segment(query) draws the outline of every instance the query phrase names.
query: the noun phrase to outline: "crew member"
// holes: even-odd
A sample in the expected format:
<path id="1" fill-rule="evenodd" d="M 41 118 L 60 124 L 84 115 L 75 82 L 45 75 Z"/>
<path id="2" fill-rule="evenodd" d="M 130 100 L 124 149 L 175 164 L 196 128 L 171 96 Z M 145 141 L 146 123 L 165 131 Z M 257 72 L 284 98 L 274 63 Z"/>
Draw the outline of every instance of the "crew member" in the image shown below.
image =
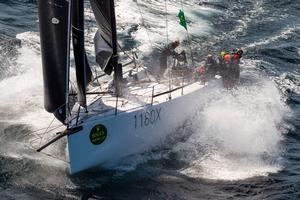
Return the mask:
<path id="1" fill-rule="evenodd" d="M 215 77 L 216 73 L 217 74 L 219 70 L 219 65 L 216 59 L 210 54 L 208 55 L 207 56 L 204 64 L 205 70 L 204 80 L 205 82 Z"/>
<path id="2" fill-rule="evenodd" d="M 240 74 L 240 66 L 239 68 L 240 59 L 242 56 L 243 52 L 241 49 L 237 49 L 235 50 L 234 50 L 233 54 L 231 54 L 227 52 L 221 52 L 220 69 L 220 75 L 221 75 L 223 80 L 223 84 L 225 88 L 232 88 L 239 82 Z"/>
<path id="3" fill-rule="evenodd" d="M 180 41 L 178 40 L 175 41 L 169 44 L 162 50 L 159 61 L 160 61 L 160 67 L 159 76 L 163 76 L 167 68 L 167 60 L 169 56 L 172 56 L 174 58 L 182 57 L 183 55 L 177 53 L 175 50 L 180 44 Z M 184 56 L 185 58 L 185 55 Z"/>
<path id="4" fill-rule="evenodd" d="M 235 84 L 239 82 L 240 76 L 240 60 L 243 54 L 243 50 L 241 49 L 235 49 L 233 53 L 232 62 L 233 73 L 232 75 L 233 77 L 233 81 Z"/>
<path id="5" fill-rule="evenodd" d="M 224 70 L 225 70 L 224 68 L 224 64 L 225 60 L 224 57 L 227 53 L 228 54 L 225 50 L 222 50 L 219 55 L 218 59 L 219 63 L 218 61 L 219 65 L 219 73 L 221 76 L 225 73 Z"/>

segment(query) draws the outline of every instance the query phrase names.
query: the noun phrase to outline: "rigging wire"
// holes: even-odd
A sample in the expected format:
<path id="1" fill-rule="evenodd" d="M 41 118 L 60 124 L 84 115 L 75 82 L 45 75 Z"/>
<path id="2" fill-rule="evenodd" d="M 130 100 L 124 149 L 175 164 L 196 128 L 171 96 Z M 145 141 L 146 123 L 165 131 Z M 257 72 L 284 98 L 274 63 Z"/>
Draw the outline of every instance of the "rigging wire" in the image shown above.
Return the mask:
<path id="1" fill-rule="evenodd" d="M 119 43 L 118 42 L 118 46 L 120 50 L 120 51 L 124 53 L 124 55 L 126 55 L 128 59 L 132 61 L 133 62 L 135 62 L 136 67 L 132 68 L 134 69 L 143 68 L 145 70 L 146 74 L 146 75 L 150 80 L 150 75 L 149 77 L 150 72 L 149 71 L 146 67 L 139 63 L 137 65 L 136 61 L 137 61 L 135 58 L 136 55 L 132 55 L 134 56 L 132 57 L 123 49 Z M 132 70 L 128 70 L 127 72 L 123 72 L 123 74 L 129 73 L 129 71 L 133 71 Z"/>
<path id="2" fill-rule="evenodd" d="M 166 23 L 166 36 L 167 42 L 166 46 L 168 46 L 169 41 L 168 28 L 168 13 L 167 0 L 165 0 L 165 7 Z M 168 76 L 169 80 L 169 90 L 171 90 L 171 69 L 169 69 L 168 63 L 167 61 L 167 66 L 168 72 L 169 78 Z M 171 93 L 169 93 L 169 99 L 171 99 Z"/>
<path id="3" fill-rule="evenodd" d="M 48 131 L 50 132 L 54 130 L 64 126 L 62 123 L 61 125 L 53 126 L 50 130 L 49 127 L 46 127 L 34 130 L 35 131 L 28 131 L 24 134 L 24 138 L 26 136 L 34 135 L 38 137 L 40 137 L 41 134 L 38 134 L 38 132 L 45 130 L 48 128 L 49 129 Z"/>
<path id="4" fill-rule="evenodd" d="M 191 44 L 192 46 L 190 36 L 188 30 L 188 28 L 186 28 L 187 37 L 189 45 L 191 56 L 192 64 L 192 68 L 194 68 L 195 67 L 193 55 L 192 49 Z M 181 8 L 184 13 L 183 3 L 183 0 L 181 0 Z"/>
<path id="5" fill-rule="evenodd" d="M 40 146 L 43 139 L 45 135 L 48 131 L 48 130 L 51 126 L 55 119 L 55 116 L 53 119 L 43 134 L 40 141 L 39 146 Z"/>
<path id="6" fill-rule="evenodd" d="M 168 42 L 169 38 L 168 33 L 168 13 L 167 4 L 167 0 L 165 0 L 165 8 L 166 22 L 166 37 L 167 41 L 166 39 L 167 43 L 166 41 L 167 45 L 169 41 Z"/>
<path id="7" fill-rule="evenodd" d="M 42 154 L 51 158 L 64 162 L 68 164 L 70 164 L 70 162 L 61 158 L 56 157 L 48 153 L 43 152 L 39 151 L 41 152 L 38 152 L 38 154 Z M 27 148 L 32 150 L 36 152 L 36 149 L 29 145 L 22 143 L 23 145 L 27 147 Z"/>
<path id="8" fill-rule="evenodd" d="M 61 158 L 56 157 L 48 153 L 42 152 L 38 152 L 40 153 L 51 158 L 61 161 L 67 164 L 70 164 L 70 162 Z"/>
<path id="9" fill-rule="evenodd" d="M 123 51 L 124 55 L 126 55 L 129 60 L 134 61 L 135 60 L 133 56 L 132 58 L 122 47 L 118 41 L 117 43 L 118 47 L 121 51 L 122 53 Z"/>
<path id="10" fill-rule="evenodd" d="M 153 42 L 151 40 L 148 30 L 145 25 L 145 20 L 141 10 L 140 5 L 139 6 L 138 0 L 136 2 L 136 3 L 138 7 L 139 12 L 141 16 L 142 22 L 143 27 L 145 28 L 148 39 L 152 49 L 153 49 Z"/>

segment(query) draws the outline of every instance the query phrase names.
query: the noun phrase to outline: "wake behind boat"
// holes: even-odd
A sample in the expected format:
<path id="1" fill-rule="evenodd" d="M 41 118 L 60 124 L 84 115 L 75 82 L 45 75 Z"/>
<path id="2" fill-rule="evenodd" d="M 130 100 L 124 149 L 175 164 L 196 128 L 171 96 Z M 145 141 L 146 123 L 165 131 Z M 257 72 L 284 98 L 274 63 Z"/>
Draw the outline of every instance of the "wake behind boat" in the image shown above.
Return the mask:
<path id="1" fill-rule="evenodd" d="M 179 67 L 170 68 L 166 79 L 156 79 L 143 66 L 137 66 L 135 60 L 126 66 L 130 73 L 123 73 L 123 66 L 118 60 L 118 49 L 114 5 L 114 1 L 104 0 L 100 1 L 94 0 L 90 1 L 99 29 L 96 33 L 94 40 L 96 61 L 107 75 L 113 74 L 113 82 L 96 87 L 91 87 L 87 90 L 89 83 L 93 82 L 92 72 L 85 52 L 84 41 L 84 8 L 83 1 L 50 0 L 50 1 L 39 1 L 39 11 L 41 46 L 43 64 L 45 109 L 54 114 L 57 119 L 66 125 L 66 130 L 37 150 L 40 151 L 64 136 L 68 136 L 68 145 L 70 165 L 70 173 L 76 173 L 100 165 L 116 162 L 120 159 L 130 155 L 147 151 L 158 145 L 162 145 L 167 135 L 171 133 L 195 113 L 196 107 L 201 101 L 200 96 L 209 90 L 209 86 L 219 81 L 205 82 L 195 76 L 193 67 Z M 70 51 L 70 42 L 72 36 L 73 48 L 76 70 L 77 87 L 76 92 L 70 89 L 69 83 Z M 180 24 L 187 30 L 187 26 L 183 11 L 179 11 Z"/>

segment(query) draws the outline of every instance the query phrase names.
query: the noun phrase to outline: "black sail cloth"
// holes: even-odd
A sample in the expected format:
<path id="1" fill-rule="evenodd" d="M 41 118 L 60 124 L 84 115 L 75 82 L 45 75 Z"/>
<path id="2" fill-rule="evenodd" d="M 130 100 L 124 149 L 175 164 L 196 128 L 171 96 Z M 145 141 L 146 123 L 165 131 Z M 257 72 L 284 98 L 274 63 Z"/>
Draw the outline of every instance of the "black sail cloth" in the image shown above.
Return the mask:
<path id="1" fill-rule="evenodd" d="M 111 10 L 112 10 L 111 6 L 113 6 L 110 0 L 90 0 L 92 9 L 93 11 L 99 28 L 94 38 L 96 57 L 96 61 L 104 71 L 105 73 L 110 75 L 114 69 L 113 59 L 112 56 L 113 52 L 112 48 L 113 46 L 112 41 L 113 43 L 112 34 L 112 19 Z"/>
<path id="2" fill-rule="evenodd" d="M 70 1 L 62 0 L 40 0 L 38 3 L 39 17 L 41 49 L 43 68 L 44 90 L 44 106 L 47 111 L 53 113 L 60 121 L 64 123 L 66 116 L 66 104 L 68 91 L 69 61 L 69 53 L 71 13 L 71 6 Z"/>
<path id="3" fill-rule="evenodd" d="M 44 90 L 44 104 L 47 111 L 53 113 L 61 122 L 65 123 L 69 88 L 69 64 L 70 38 L 71 22 L 72 25 L 74 52 L 78 90 L 78 101 L 81 106 L 86 106 L 86 86 L 92 78 L 90 69 L 88 65 L 87 57 L 84 48 L 84 11 L 83 0 L 73 1 L 69 0 L 49 0 L 45 1 L 41 0 L 38 3 L 40 28 L 41 48 L 43 64 Z M 91 4 L 99 27 L 95 37 L 96 60 L 106 74 L 111 74 L 114 69 L 117 65 L 116 36 L 112 30 L 115 30 L 115 19 L 113 15 L 114 4 L 109 0 L 91 0 Z M 116 56 L 113 56 L 113 51 Z"/>
<path id="4" fill-rule="evenodd" d="M 90 69 L 85 51 L 84 44 L 84 1 L 82 0 L 75 0 L 72 4 L 72 30 L 73 46 L 74 56 L 76 68 L 76 74 L 78 94 L 78 103 L 82 106 L 86 107 L 86 88 L 88 84 L 92 79 L 92 73 Z"/>
<path id="5" fill-rule="evenodd" d="M 122 92 L 121 88 L 123 77 L 122 69 L 122 65 L 118 63 L 117 40 L 116 23 L 114 3 L 114 0 L 90 0 L 93 11 L 99 28 L 94 38 L 96 58 L 96 61 L 100 66 L 105 73 L 109 75 L 114 71 L 114 81 L 115 91 L 116 95 L 122 95 Z"/>

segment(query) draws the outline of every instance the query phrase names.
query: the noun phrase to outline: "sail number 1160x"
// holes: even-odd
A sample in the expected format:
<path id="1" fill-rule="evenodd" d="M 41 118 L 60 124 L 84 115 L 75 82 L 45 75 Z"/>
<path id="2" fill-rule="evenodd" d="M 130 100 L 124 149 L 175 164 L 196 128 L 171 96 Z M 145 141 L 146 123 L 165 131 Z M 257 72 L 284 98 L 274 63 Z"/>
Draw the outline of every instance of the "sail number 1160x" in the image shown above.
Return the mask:
<path id="1" fill-rule="evenodd" d="M 134 115 L 135 127 L 135 129 L 140 128 L 146 127 L 150 125 L 152 125 L 161 120 L 161 108 L 154 108 L 156 109 L 148 110 L 146 111 L 136 115 Z"/>

